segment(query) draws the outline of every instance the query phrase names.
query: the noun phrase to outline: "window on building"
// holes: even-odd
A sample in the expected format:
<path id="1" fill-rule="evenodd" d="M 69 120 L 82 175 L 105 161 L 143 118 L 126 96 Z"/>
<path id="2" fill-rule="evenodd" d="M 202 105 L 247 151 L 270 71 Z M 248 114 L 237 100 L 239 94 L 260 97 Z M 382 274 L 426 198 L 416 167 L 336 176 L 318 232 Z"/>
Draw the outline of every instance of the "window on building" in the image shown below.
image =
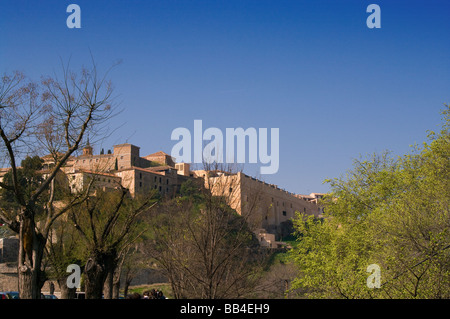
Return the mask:
<path id="1" fill-rule="evenodd" d="M 283 216 L 286 216 L 288 214 L 286 213 L 288 212 L 284 211 L 282 212 Z"/>
<path id="2" fill-rule="evenodd" d="M 139 186 L 142 187 L 142 182 L 139 182 Z"/>
<path id="3" fill-rule="evenodd" d="M 161 192 L 162 191 L 162 187 L 160 185 L 159 187 L 159 191 Z"/>
<path id="4" fill-rule="evenodd" d="M 139 176 L 140 179 L 142 179 L 142 173 L 140 173 Z"/>
<path id="5" fill-rule="evenodd" d="M 167 179 L 166 183 L 168 186 L 169 182 L 169 179 Z"/>
<path id="6" fill-rule="evenodd" d="M 160 184 L 162 182 L 162 178 L 160 176 L 159 181 Z"/>

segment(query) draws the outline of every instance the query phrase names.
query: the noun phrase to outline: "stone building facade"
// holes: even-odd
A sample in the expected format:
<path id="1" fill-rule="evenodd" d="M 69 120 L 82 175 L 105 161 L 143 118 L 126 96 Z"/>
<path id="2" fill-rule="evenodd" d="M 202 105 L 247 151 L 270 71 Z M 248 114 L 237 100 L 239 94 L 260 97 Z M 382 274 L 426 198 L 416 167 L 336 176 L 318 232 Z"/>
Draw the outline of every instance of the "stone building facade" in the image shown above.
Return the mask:
<path id="1" fill-rule="evenodd" d="M 62 171 L 66 178 L 68 186 L 72 192 L 79 192 L 83 189 L 93 180 L 95 188 L 106 189 L 118 188 L 120 185 L 129 189 L 131 195 L 148 193 L 151 190 L 155 190 L 164 196 L 172 196 L 177 193 L 181 185 L 188 176 L 182 174 L 178 174 L 174 161 L 171 156 L 161 151 L 142 157 L 140 155 L 140 147 L 130 144 L 123 144 L 115 145 L 112 152 L 110 151 L 106 154 L 94 154 L 93 147 L 88 144 L 83 149 L 82 155 L 70 158 L 62 169 Z M 55 161 L 50 157 L 43 157 L 44 161 L 44 170 L 50 169 Z"/>
<path id="2" fill-rule="evenodd" d="M 277 241 L 288 235 L 289 222 L 295 215 L 295 211 L 320 218 L 323 210 L 317 202 L 306 200 L 300 195 L 294 194 L 282 189 L 275 185 L 264 182 L 240 172 L 232 174 L 226 172 L 218 171 L 214 172 L 201 170 L 193 171 L 193 176 L 204 178 L 206 187 L 210 189 L 213 195 L 226 197 L 229 205 L 239 214 L 246 217 L 250 224 L 255 231 L 262 245 L 274 248 L 281 244 Z"/>
<path id="3" fill-rule="evenodd" d="M 19 242 L 18 238 L 12 237 L 7 238 L 0 238 L 0 291 L 18 291 L 18 280 L 17 265 L 19 246 Z"/>

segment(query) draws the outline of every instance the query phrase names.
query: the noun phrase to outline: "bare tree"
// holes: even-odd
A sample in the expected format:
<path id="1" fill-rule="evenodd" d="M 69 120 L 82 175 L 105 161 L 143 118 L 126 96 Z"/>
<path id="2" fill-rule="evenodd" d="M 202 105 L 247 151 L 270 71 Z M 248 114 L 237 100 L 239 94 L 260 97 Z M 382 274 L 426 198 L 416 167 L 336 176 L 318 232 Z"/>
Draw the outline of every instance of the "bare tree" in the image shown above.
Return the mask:
<path id="1" fill-rule="evenodd" d="M 154 210 L 152 234 L 153 236 L 147 243 L 148 254 L 154 258 L 164 271 L 171 284 L 175 298 L 198 298 L 207 299 L 236 298 L 244 296 L 252 289 L 254 283 L 251 277 L 259 267 L 262 254 L 258 254 L 259 245 L 248 223 L 252 214 L 249 210 L 240 215 L 231 207 L 238 199 L 238 180 L 235 174 L 216 169 L 212 170 L 207 169 L 200 173 L 202 178 L 189 182 L 181 187 L 181 197 L 162 203 Z"/>
<path id="2" fill-rule="evenodd" d="M 119 259 L 118 264 L 114 273 L 113 280 L 112 299 L 119 299 L 119 295 L 120 291 L 121 283 L 123 283 L 124 292 L 124 296 L 127 296 L 129 287 L 132 281 L 139 272 L 141 270 L 148 266 L 147 262 L 148 260 L 139 247 L 142 246 L 142 242 L 132 242 L 123 249 L 122 248 L 121 254 L 118 259 Z M 109 287 L 105 284 L 105 293 Z"/>
<path id="3" fill-rule="evenodd" d="M 142 252 L 138 245 L 135 245 L 132 249 L 130 248 L 129 252 L 124 256 L 123 261 L 121 265 L 121 269 L 120 274 L 124 281 L 124 296 L 127 297 L 129 288 L 133 280 L 139 272 L 147 266 L 147 262 L 148 258 Z"/>
<path id="4" fill-rule="evenodd" d="M 0 209 L 0 219 L 19 235 L 20 245 L 18 262 L 20 299 L 39 299 L 43 277 L 41 270 L 41 265 L 45 247 L 52 224 L 71 207 L 80 203 L 86 198 L 82 193 L 75 196 L 59 209 L 54 208 L 55 190 L 54 180 L 67 161 L 85 142 L 87 133 L 91 132 L 97 134 L 105 128 L 104 124 L 113 114 L 112 97 L 113 87 L 107 79 L 108 72 L 100 78 L 95 65 L 90 69 L 83 69 L 79 76 L 64 66 L 61 80 L 56 77 L 46 77 L 40 85 L 27 79 L 23 74 L 17 72 L 11 75 L 4 75 L 0 82 L 0 152 L 5 153 L 4 164 L 11 166 L 12 184 L 0 183 L 1 187 L 13 192 L 16 200 L 19 205 L 18 209 Z M 18 161 L 26 154 L 37 154 L 47 151 L 53 158 L 53 164 L 49 167 L 41 183 L 28 197 L 18 183 Z"/>
<path id="5" fill-rule="evenodd" d="M 113 277 L 110 281 L 108 277 L 105 283 L 104 290 L 105 295 L 111 295 L 109 299 L 119 299 L 120 289 L 121 276 L 123 267 L 131 248 L 131 243 L 123 248 L 118 255 L 117 260 L 117 264 L 116 268 L 113 273 L 111 272 L 107 275 Z M 112 288 L 109 286 L 112 285 Z"/>
<path id="6" fill-rule="evenodd" d="M 291 263 L 278 262 L 271 266 L 266 271 L 262 272 L 262 275 L 259 279 L 252 296 L 253 298 L 274 299 L 297 298 L 300 294 L 301 297 L 301 290 L 290 291 L 292 281 L 293 281 L 298 274 L 298 271 L 295 265 Z"/>

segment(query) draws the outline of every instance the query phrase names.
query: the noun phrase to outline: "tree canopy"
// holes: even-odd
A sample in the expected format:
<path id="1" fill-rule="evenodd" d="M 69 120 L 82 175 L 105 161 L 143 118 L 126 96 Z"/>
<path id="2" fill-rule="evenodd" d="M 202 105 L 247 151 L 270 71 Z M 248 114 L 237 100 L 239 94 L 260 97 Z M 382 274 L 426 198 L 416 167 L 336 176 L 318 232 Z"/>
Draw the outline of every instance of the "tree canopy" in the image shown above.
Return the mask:
<path id="1" fill-rule="evenodd" d="M 299 214 L 294 222 L 299 242 L 289 255 L 298 267 L 299 273 L 292 288 L 307 288 L 309 297 L 344 298 L 450 298 L 450 136 L 449 132 L 450 110 L 448 104 L 443 112 L 443 123 L 440 133 L 429 132 L 428 139 L 421 147 L 415 146 L 410 154 L 394 158 L 388 153 L 372 156 L 363 160 L 355 160 L 353 169 L 343 177 L 327 180 L 333 190 L 322 201 L 325 208 L 324 218 L 319 220 Z M 367 284 L 369 274 L 367 267 L 373 264 L 380 266 L 381 288 L 369 288 Z"/>

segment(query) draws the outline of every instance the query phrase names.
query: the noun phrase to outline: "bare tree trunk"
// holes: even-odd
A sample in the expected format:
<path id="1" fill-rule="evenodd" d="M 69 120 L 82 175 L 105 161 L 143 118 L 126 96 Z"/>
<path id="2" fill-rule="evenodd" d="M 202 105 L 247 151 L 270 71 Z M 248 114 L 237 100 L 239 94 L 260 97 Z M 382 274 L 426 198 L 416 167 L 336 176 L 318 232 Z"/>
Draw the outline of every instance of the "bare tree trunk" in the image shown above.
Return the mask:
<path id="1" fill-rule="evenodd" d="M 102 299 L 102 295 L 106 280 L 109 279 L 108 281 L 107 296 L 105 293 L 105 299 L 111 299 L 112 293 L 112 276 L 109 276 L 109 273 L 114 273 L 114 268 L 115 254 L 111 252 L 109 253 L 102 253 L 96 252 L 93 257 L 89 258 L 87 262 L 86 261 L 85 272 L 86 276 L 85 281 L 85 287 L 86 299 Z"/>
<path id="2" fill-rule="evenodd" d="M 126 254 L 125 256 L 122 256 L 121 260 L 118 266 L 116 267 L 113 278 L 113 283 L 112 298 L 115 299 L 119 299 L 120 287 L 120 282 L 122 270 Z"/>
<path id="3" fill-rule="evenodd" d="M 109 269 L 107 272 L 106 278 L 103 291 L 104 295 L 104 299 L 113 299 L 113 277 L 114 269 Z"/>
<path id="4" fill-rule="evenodd" d="M 127 297 L 130 284 L 131 284 L 133 277 L 131 276 L 127 273 L 126 277 L 125 275 L 124 293 L 125 298 Z"/>
<path id="5" fill-rule="evenodd" d="M 67 285 L 67 276 L 66 278 L 62 278 L 57 280 L 58 284 L 60 288 L 61 294 L 61 299 L 75 299 L 76 293 L 76 288 L 68 288 Z"/>
<path id="6" fill-rule="evenodd" d="M 105 283 L 104 288 L 104 293 L 105 299 L 119 299 L 120 277 L 124 260 L 126 254 L 121 255 L 118 259 L 113 252 L 111 255 L 109 258 L 108 272 Z"/>
<path id="7" fill-rule="evenodd" d="M 40 268 L 44 252 L 45 240 L 42 235 L 36 233 L 33 220 L 30 216 L 31 212 L 25 210 L 21 217 L 20 225 L 19 238 L 18 274 L 19 290 L 19 295 L 21 299 L 40 299 L 40 291 L 45 281 L 44 277 L 45 277 Z"/>
<path id="8" fill-rule="evenodd" d="M 120 277 L 118 280 L 114 280 L 113 285 L 112 299 L 119 299 L 120 289 Z"/>
<path id="9" fill-rule="evenodd" d="M 37 299 L 37 291 L 33 290 L 34 289 L 32 288 L 37 286 L 33 284 L 34 275 L 30 268 L 29 268 L 25 266 L 20 266 L 19 269 L 18 275 L 19 289 L 19 293 L 20 299 Z"/>
<path id="10" fill-rule="evenodd" d="M 128 293 L 129 286 L 131 282 L 130 281 L 126 281 L 124 287 L 124 294 L 125 298 L 127 297 Z"/>
<path id="11" fill-rule="evenodd" d="M 107 273 L 106 275 L 104 264 L 100 258 L 88 258 L 85 268 L 85 275 L 86 273 L 85 282 L 85 299 L 101 299 L 102 297 L 103 288 Z"/>

